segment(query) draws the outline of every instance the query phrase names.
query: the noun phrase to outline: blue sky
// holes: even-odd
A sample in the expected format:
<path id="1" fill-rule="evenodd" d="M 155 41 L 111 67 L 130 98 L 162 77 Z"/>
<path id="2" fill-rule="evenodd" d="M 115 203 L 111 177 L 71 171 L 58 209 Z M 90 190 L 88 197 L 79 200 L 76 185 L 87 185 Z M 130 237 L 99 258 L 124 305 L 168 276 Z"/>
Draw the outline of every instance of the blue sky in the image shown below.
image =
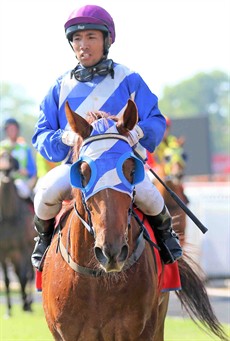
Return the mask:
<path id="1" fill-rule="evenodd" d="M 114 19 L 117 33 L 115 44 L 111 47 L 109 57 L 123 64 L 140 73 L 154 93 L 160 97 L 163 89 L 167 85 L 173 85 L 202 71 L 209 72 L 215 69 L 219 69 L 229 73 L 230 65 L 230 0 L 118 0 L 114 1 L 102 0 L 95 1 L 75 0 L 1 0 L 0 7 L 0 42 L 1 46 L 0 65 L 1 80 L 23 85 L 29 96 L 40 102 L 50 86 L 60 74 L 76 66 L 76 60 L 64 34 L 64 24 L 72 10 L 86 4 L 97 4 L 108 10 Z"/>

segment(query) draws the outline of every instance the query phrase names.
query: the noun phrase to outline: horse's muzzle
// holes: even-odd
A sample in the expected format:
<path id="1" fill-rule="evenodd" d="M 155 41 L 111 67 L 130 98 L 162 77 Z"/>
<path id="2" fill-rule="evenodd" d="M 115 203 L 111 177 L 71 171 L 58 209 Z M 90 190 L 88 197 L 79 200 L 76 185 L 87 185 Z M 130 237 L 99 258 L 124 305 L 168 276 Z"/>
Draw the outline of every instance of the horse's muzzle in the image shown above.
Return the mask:
<path id="1" fill-rule="evenodd" d="M 105 244 L 101 247 L 97 246 L 94 247 L 95 256 L 98 261 L 105 272 L 118 272 L 122 271 L 122 269 L 128 256 L 129 248 L 127 244 L 125 244 L 121 247 L 117 247 L 114 245 Z"/>

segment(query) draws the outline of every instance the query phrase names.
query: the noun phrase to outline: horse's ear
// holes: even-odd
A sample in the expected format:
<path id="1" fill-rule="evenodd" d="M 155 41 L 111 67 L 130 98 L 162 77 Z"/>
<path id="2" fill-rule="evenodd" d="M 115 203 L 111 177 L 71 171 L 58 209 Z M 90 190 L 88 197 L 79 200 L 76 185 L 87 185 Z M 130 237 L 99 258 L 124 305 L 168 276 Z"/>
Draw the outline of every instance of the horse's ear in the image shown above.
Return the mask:
<path id="1" fill-rule="evenodd" d="M 117 128 L 120 134 L 123 134 L 128 132 L 126 131 L 132 130 L 137 123 L 138 121 L 138 113 L 136 105 L 134 101 L 130 99 L 129 98 L 127 106 L 123 114 L 119 119 L 117 123 Z"/>
<path id="2" fill-rule="evenodd" d="M 78 134 L 84 139 L 90 136 L 90 134 L 92 130 L 92 126 L 82 117 L 73 111 L 70 107 L 68 101 L 66 101 L 65 104 L 65 111 L 68 122 L 72 130 Z"/>

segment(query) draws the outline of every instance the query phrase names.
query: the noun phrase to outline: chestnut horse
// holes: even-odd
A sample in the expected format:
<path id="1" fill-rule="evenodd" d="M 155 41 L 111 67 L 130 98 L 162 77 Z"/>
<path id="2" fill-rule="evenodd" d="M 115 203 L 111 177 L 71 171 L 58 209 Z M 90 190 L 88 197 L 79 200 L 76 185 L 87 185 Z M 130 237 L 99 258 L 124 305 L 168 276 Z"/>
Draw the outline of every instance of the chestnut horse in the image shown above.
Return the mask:
<path id="1" fill-rule="evenodd" d="M 138 119 L 137 108 L 130 99 L 123 116 L 119 118 L 113 117 L 106 118 L 104 113 L 91 113 L 91 121 L 83 118 L 71 110 L 66 102 L 66 113 L 70 127 L 80 136 L 74 150 L 73 164 L 70 171 L 70 180 L 73 187 L 74 204 L 61 219 L 58 232 L 54 237 L 47 253 L 42 274 L 42 283 L 43 306 L 48 327 L 56 341 L 164 341 L 164 323 L 167 312 L 169 293 L 160 291 L 153 247 L 144 239 L 140 225 L 131 212 L 135 185 L 143 179 L 144 166 L 134 155 L 126 137 L 128 131 L 133 129 Z M 180 298 L 188 308 L 219 337 L 224 336 L 220 325 L 213 314 L 203 285 L 184 260 L 181 260 L 182 284 L 186 284 L 185 293 Z M 101 117 L 93 122 L 96 116 Z"/>
<path id="2" fill-rule="evenodd" d="M 22 307 L 24 311 L 32 311 L 32 289 L 34 285 L 34 270 L 31 264 L 30 258 L 34 243 L 33 239 L 35 235 L 33 227 L 33 218 L 34 214 L 32 209 L 29 204 L 18 196 L 14 182 L 11 173 L 18 168 L 18 163 L 11 155 L 8 151 L 1 151 L 0 156 L 0 263 L 2 267 L 7 301 L 7 316 L 11 316 L 11 311 L 12 305 L 10 291 L 10 284 L 9 265 L 12 265 L 19 282 L 22 300 Z"/>

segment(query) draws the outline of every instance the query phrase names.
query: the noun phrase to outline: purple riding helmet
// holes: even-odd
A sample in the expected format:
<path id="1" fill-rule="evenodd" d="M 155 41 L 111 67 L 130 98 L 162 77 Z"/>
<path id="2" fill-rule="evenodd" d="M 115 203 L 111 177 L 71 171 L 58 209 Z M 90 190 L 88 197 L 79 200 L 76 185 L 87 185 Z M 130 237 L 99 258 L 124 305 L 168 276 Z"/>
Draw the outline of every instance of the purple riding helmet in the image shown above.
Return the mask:
<path id="1" fill-rule="evenodd" d="M 72 37 L 75 32 L 89 29 L 102 31 L 104 35 L 105 39 L 104 45 L 105 53 L 107 56 L 110 45 L 110 37 L 113 44 L 115 40 L 115 28 L 113 19 L 109 13 L 106 10 L 99 6 L 93 5 L 87 5 L 73 11 L 70 15 L 67 21 L 64 26 L 66 36 L 69 41 L 72 41 Z"/>

